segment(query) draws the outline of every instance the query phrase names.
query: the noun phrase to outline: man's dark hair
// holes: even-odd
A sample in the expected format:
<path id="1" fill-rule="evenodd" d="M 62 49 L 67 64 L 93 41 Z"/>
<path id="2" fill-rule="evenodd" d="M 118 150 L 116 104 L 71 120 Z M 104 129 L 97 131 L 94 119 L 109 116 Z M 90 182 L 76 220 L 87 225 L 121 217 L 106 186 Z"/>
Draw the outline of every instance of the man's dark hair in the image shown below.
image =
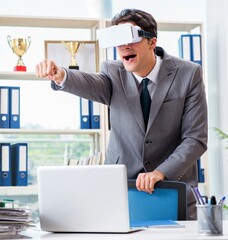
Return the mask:
<path id="1" fill-rule="evenodd" d="M 113 25 L 117 25 L 120 23 L 130 22 L 134 22 L 136 25 L 140 27 L 145 31 L 153 33 L 153 35 L 157 37 L 157 23 L 151 14 L 148 13 L 141 10 L 135 9 L 125 9 L 118 13 L 112 18 L 111 23 Z"/>

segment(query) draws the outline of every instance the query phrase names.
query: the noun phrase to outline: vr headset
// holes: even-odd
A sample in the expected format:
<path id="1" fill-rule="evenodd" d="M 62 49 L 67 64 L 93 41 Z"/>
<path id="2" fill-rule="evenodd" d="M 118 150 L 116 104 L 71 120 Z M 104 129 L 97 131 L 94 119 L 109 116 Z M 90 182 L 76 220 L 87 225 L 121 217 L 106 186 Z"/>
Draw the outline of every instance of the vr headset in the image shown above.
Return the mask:
<path id="1" fill-rule="evenodd" d="M 99 46 L 102 48 L 116 47 L 117 46 L 124 45 L 132 43 L 140 42 L 144 36 L 144 38 L 151 38 L 156 37 L 153 33 L 147 32 L 143 30 L 138 26 L 134 26 L 130 23 L 127 23 L 123 24 L 117 25 L 102 29 L 97 30 L 97 35 L 99 43 Z"/>

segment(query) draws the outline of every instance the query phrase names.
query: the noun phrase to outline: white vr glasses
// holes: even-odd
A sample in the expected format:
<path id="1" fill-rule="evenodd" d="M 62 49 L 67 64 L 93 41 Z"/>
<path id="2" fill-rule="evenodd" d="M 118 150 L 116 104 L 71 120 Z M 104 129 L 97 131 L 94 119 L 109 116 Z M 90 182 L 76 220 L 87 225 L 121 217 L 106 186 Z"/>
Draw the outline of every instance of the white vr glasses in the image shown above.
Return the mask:
<path id="1" fill-rule="evenodd" d="M 144 36 L 144 38 L 151 38 L 156 37 L 153 33 L 147 32 L 143 30 L 138 26 L 135 26 L 129 23 L 127 23 L 123 24 L 117 25 L 102 29 L 97 30 L 97 35 L 99 42 L 99 46 L 102 48 L 116 47 L 117 46 L 124 45 L 132 43 L 140 42 Z"/>

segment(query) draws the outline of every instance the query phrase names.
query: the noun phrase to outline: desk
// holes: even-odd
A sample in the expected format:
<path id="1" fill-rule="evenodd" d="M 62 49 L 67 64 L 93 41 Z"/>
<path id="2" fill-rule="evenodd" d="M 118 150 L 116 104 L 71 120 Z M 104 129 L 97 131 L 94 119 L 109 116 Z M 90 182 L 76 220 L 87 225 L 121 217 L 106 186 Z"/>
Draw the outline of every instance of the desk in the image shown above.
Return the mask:
<path id="1" fill-rule="evenodd" d="M 177 228 L 173 229 L 169 228 L 152 228 L 132 233 L 122 234 L 101 234 L 69 233 L 51 233 L 29 229 L 23 235 L 29 236 L 33 239 L 49 239 L 74 240 L 131 240 L 180 240 L 192 239 L 190 240 L 201 239 L 208 239 L 212 240 L 220 239 L 224 239 L 228 240 L 228 220 L 224 220 L 223 227 L 223 236 L 201 236 L 197 234 L 197 221 L 180 221 L 180 223 L 185 225 L 185 228 Z"/>

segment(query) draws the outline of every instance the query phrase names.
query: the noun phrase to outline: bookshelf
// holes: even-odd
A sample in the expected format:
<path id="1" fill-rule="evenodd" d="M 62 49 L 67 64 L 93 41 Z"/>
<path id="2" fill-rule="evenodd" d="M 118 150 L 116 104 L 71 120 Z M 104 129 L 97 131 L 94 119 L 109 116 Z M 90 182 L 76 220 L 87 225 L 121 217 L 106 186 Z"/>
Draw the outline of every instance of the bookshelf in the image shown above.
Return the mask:
<path id="1" fill-rule="evenodd" d="M 101 125 L 100 129 L 68 129 L 64 130 L 54 129 L 0 129 L 0 141 L 6 141 L 5 137 L 9 137 L 9 141 L 15 142 L 18 139 L 22 139 L 22 141 L 34 141 L 35 135 L 38 135 L 42 138 L 37 141 L 46 141 L 47 135 L 53 136 L 57 135 L 61 136 L 60 139 L 56 139 L 50 138 L 49 140 L 58 143 L 62 142 L 62 144 L 75 141 L 73 137 L 74 136 L 79 136 L 79 140 L 76 141 L 89 141 L 90 150 L 94 153 L 98 152 L 102 152 L 102 162 L 104 159 L 104 154 L 106 146 L 105 128 L 105 120 L 103 115 L 105 115 L 105 107 L 101 105 L 100 117 Z M 0 15 L 0 28 L 11 28 L 15 29 L 26 28 L 31 29 L 29 28 L 66 29 L 80 29 L 87 32 L 90 38 L 85 40 L 96 41 L 96 30 L 100 25 L 102 21 L 99 19 L 86 19 L 70 18 L 48 17 L 42 17 L 6 15 Z M 8 84 L 15 84 L 19 80 L 31 85 L 34 83 L 38 84 L 48 80 L 44 78 L 37 78 L 34 72 L 24 72 L 4 71 L 0 71 L 0 83 L 3 79 Z M 37 195 L 37 187 L 30 185 L 26 187 L 0 187 L 1 196 Z M 84 140 L 82 136 L 89 136 L 89 140 Z M 99 57 L 97 65 L 102 61 Z M 16 56 L 15 61 L 16 63 Z"/>

